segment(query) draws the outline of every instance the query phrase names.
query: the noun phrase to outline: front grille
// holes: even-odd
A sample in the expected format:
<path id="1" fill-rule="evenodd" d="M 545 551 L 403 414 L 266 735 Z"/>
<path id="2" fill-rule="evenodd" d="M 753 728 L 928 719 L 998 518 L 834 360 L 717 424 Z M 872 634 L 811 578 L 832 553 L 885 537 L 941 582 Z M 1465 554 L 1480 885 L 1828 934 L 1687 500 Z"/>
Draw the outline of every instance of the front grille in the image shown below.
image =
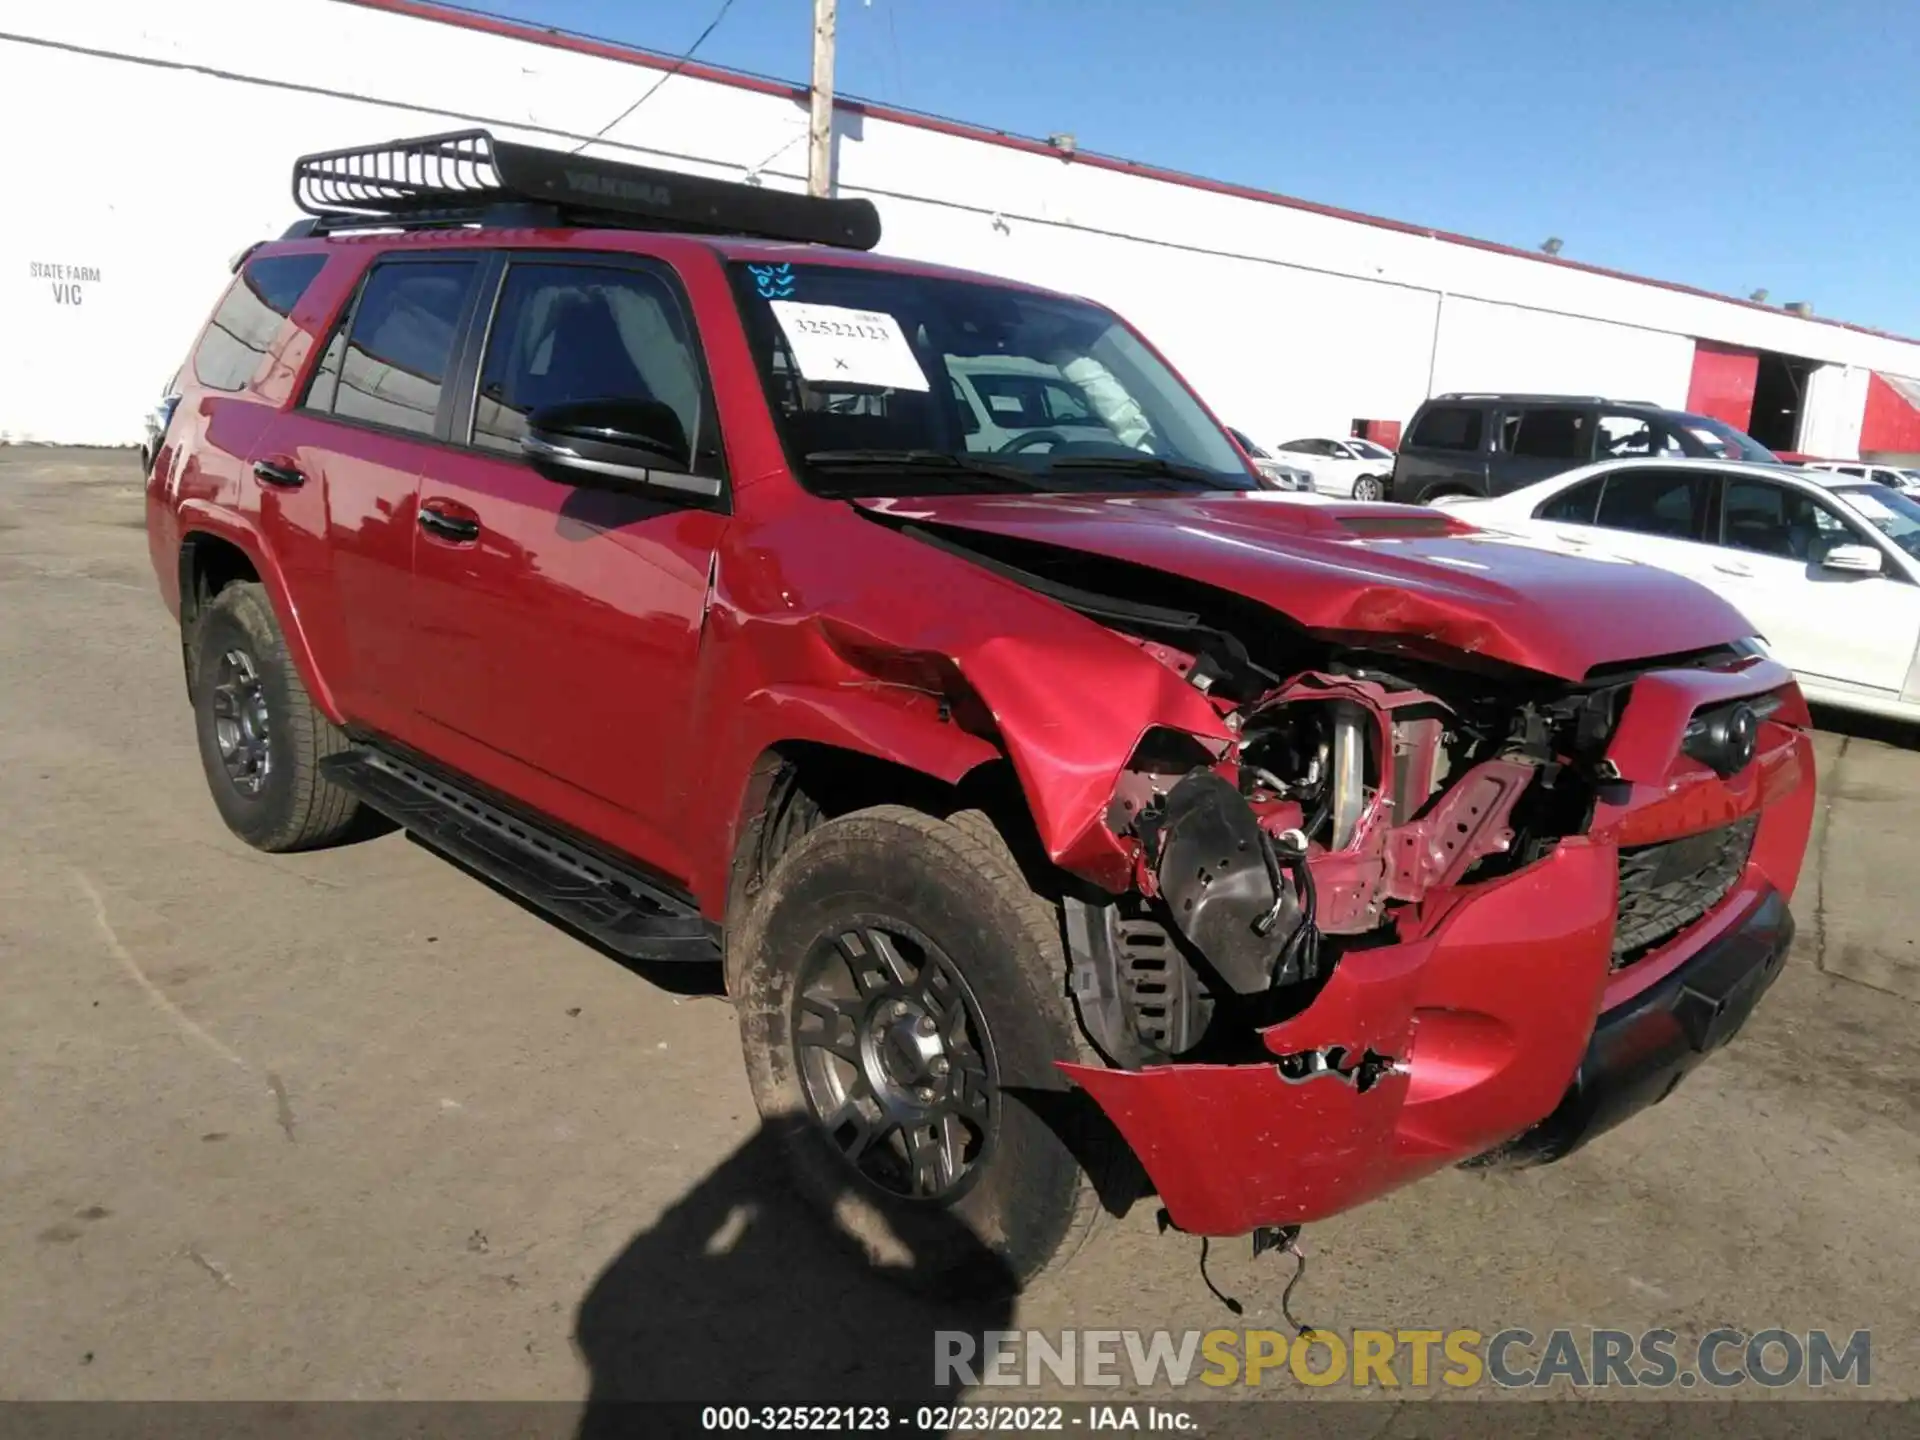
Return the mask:
<path id="1" fill-rule="evenodd" d="M 1611 965 L 1617 970 L 1631 964 L 1706 914 L 1734 888 L 1749 856 L 1758 820 L 1755 816 L 1724 827 L 1678 840 L 1622 849 L 1619 856 L 1618 906 Z"/>

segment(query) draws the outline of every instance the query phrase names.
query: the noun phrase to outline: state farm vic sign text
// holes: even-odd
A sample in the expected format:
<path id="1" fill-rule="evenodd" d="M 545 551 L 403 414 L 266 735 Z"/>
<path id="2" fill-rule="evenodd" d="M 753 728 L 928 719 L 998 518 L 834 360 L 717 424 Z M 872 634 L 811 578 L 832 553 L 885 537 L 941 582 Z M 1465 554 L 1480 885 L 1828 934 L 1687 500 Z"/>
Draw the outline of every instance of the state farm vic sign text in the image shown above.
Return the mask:
<path id="1" fill-rule="evenodd" d="M 30 265 L 30 278 L 48 282 L 54 302 L 62 305 L 81 306 L 84 296 L 84 286 L 101 282 L 101 273 L 98 267 L 33 261 Z"/>

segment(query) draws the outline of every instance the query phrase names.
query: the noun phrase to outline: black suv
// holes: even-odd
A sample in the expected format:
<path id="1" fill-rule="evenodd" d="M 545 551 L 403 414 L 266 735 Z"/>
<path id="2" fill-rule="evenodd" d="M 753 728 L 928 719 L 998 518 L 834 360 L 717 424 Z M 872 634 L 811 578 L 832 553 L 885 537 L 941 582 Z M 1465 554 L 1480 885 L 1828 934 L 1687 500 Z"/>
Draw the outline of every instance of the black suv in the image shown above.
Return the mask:
<path id="1" fill-rule="evenodd" d="M 1568 395 L 1449 393 L 1425 401 L 1417 411 L 1398 450 L 1386 499 L 1407 503 L 1424 503 L 1445 495 L 1497 496 L 1593 461 L 1633 457 L 1684 456 L 1777 463 L 1778 457 L 1747 435 L 1717 419 L 1640 402 Z"/>

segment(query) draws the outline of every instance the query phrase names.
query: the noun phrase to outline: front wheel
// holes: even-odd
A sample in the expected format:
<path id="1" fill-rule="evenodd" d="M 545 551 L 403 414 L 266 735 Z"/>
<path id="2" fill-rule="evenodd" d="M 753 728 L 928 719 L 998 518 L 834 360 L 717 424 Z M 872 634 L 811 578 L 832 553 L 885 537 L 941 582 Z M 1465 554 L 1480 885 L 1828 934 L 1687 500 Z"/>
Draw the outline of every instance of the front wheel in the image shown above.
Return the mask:
<path id="1" fill-rule="evenodd" d="M 1055 911 L 1029 888 L 998 834 L 978 811 L 946 821 L 890 805 L 857 812 L 819 826 L 783 855 L 739 929 L 738 1011 L 749 1080 L 761 1115 L 777 1131 L 799 1187 L 837 1230 L 888 1275 L 935 1294 L 1009 1294 L 1072 1257 L 1102 1213 L 1092 1182 L 1069 1143 L 1075 1098 L 1053 1063 L 1082 1057 L 1065 994 L 1066 970 Z"/>
<path id="2" fill-rule="evenodd" d="M 1378 502 L 1384 499 L 1384 484 L 1378 476 L 1362 476 L 1354 483 L 1353 499 L 1368 502 Z"/>

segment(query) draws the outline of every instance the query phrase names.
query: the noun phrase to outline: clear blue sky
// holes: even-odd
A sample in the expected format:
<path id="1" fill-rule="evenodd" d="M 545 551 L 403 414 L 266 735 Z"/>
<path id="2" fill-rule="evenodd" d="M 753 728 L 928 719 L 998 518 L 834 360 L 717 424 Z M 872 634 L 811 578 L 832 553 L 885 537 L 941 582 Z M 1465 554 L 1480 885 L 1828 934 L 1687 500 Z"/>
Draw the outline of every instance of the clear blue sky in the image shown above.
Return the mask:
<path id="1" fill-rule="evenodd" d="M 1032 136 L 1071 131 L 1085 148 L 1528 248 L 1558 234 L 1567 257 L 1743 296 L 1764 286 L 1775 303 L 1809 299 L 1817 313 L 1920 337 L 1920 4 L 1913 0 L 1452 0 L 840 0 L 840 91 Z M 676 54 L 712 19 L 720 0 L 479 0 L 481 8 Z M 736 0 L 697 58 L 713 63 L 803 81 L 809 65 L 811 0 Z"/>

